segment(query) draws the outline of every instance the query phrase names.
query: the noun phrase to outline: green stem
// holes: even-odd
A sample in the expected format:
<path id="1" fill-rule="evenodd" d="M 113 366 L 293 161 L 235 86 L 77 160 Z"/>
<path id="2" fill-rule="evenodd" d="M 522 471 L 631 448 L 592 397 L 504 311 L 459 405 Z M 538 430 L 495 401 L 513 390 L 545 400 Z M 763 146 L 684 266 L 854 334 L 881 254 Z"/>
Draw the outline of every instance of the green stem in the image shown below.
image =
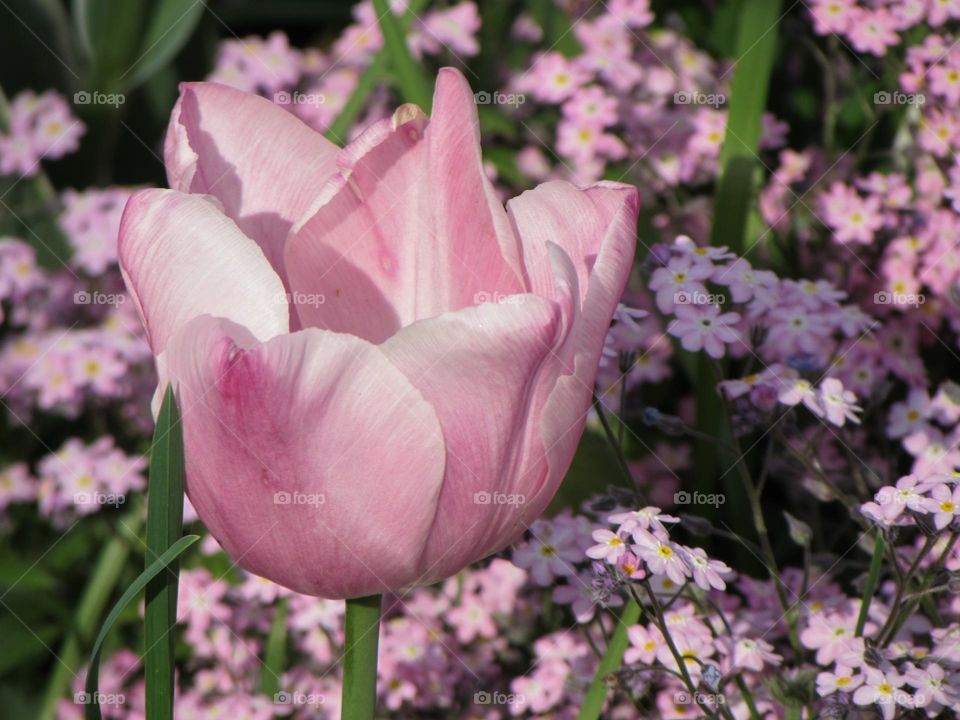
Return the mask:
<path id="1" fill-rule="evenodd" d="M 632 597 L 628 602 L 622 613 L 616 629 L 599 664 L 577 716 L 577 720 L 598 720 L 607 696 L 606 678 L 610 673 L 615 671 L 621 666 L 624 653 L 628 644 L 627 629 L 638 622 L 641 611 L 639 604 Z"/>
<path id="2" fill-rule="evenodd" d="M 639 493 L 638 484 L 634 481 L 624 449 L 619 443 L 616 435 L 607 417 L 602 403 L 596 394 L 594 394 L 592 403 L 606 437 L 616 457 L 617 462 L 629 487 Z"/>
<path id="3" fill-rule="evenodd" d="M 373 595 L 346 600 L 345 647 L 343 660 L 342 720 L 373 720 L 376 707 L 377 668 L 381 595 Z"/>

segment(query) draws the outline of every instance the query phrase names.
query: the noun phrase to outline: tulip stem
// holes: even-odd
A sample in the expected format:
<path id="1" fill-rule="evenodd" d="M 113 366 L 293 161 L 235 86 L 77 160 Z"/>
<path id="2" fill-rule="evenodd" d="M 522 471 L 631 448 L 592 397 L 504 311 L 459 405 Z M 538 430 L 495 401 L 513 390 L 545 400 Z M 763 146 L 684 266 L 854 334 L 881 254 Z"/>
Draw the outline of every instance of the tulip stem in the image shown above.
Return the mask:
<path id="1" fill-rule="evenodd" d="M 379 629 L 381 606 L 381 595 L 372 595 L 346 600 L 345 645 L 343 657 L 342 711 L 342 720 L 373 720 L 376 706 L 376 693 Z"/>

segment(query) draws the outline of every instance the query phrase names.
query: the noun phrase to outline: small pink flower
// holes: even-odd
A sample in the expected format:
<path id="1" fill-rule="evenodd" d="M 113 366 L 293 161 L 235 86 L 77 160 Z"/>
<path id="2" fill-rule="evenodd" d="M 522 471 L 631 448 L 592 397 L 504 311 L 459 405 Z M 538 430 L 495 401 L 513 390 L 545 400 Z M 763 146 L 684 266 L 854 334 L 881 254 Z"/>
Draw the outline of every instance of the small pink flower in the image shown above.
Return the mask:
<path id="1" fill-rule="evenodd" d="M 862 684 L 864 680 L 863 675 L 857 674 L 850 668 L 838 664 L 832 672 L 825 671 L 817 674 L 817 692 L 820 696 L 824 697 L 839 691 L 848 693 L 852 692 Z"/>
<path id="2" fill-rule="evenodd" d="M 945 677 L 944 668 L 935 661 L 921 668 L 909 663 L 907 664 L 908 670 L 903 676 L 907 683 L 916 689 L 913 698 L 915 707 L 923 708 L 933 705 L 940 705 L 955 708 L 958 698 L 952 679 Z"/>
<path id="3" fill-rule="evenodd" d="M 897 705 L 912 707 L 912 697 L 909 693 L 898 690 L 904 683 L 904 679 L 897 675 L 895 671 L 886 672 L 870 667 L 864 667 L 865 682 L 853 693 L 853 701 L 858 705 L 864 706 L 873 704 L 877 704 L 884 720 L 892 720 L 896 712 Z"/>
<path id="4" fill-rule="evenodd" d="M 856 414 L 863 409 L 856 404 L 856 395 L 851 391 L 845 390 L 841 381 L 831 377 L 823 380 L 818 390 L 819 405 L 823 408 L 825 418 L 830 422 L 841 427 L 848 420 L 858 425 L 860 421 Z"/>
<path id="5" fill-rule="evenodd" d="M 778 396 L 780 402 L 786 405 L 795 406 L 801 403 L 812 412 L 819 417 L 823 417 L 824 411 L 813 385 L 808 380 L 801 378 L 797 378 L 784 388 L 780 392 Z"/>
<path id="6" fill-rule="evenodd" d="M 653 627 L 648 630 L 645 626 L 637 624 L 628 628 L 627 633 L 630 644 L 624 654 L 624 663 L 633 664 L 639 662 L 646 664 L 652 664 L 656 658 L 658 651 L 664 643 L 663 635 L 658 628 Z"/>
<path id="7" fill-rule="evenodd" d="M 682 305 L 675 307 L 676 319 L 670 323 L 667 330 L 670 335 L 680 338 L 683 349 L 693 352 L 703 349 L 709 356 L 718 359 L 725 355 L 725 344 L 732 344 L 741 341 L 740 333 L 734 326 L 740 319 L 740 314 L 733 312 L 721 313 L 719 306 L 710 304 L 708 305 Z"/>
<path id="8" fill-rule="evenodd" d="M 896 21 L 893 15 L 884 8 L 872 10 L 861 9 L 853 19 L 847 34 L 854 48 L 860 52 L 866 52 L 879 56 L 885 55 L 888 48 L 899 44 L 900 39 L 896 32 Z"/>
<path id="9" fill-rule="evenodd" d="M 694 548 L 683 546 L 687 562 L 691 570 L 694 582 L 705 591 L 709 591 L 713 589 L 722 590 L 726 589 L 726 584 L 722 576 L 731 574 L 733 570 L 721 561 L 709 559 L 705 551 L 701 548 Z"/>
<path id="10" fill-rule="evenodd" d="M 817 34 L 822 35 L 847 33 L 857 14 L 858 8 L 855 0 L 813 0 L 809 5 L 809 10 L 814 21 L 814 29 Z"/>
<path id="11" fill-rule="evenodd" d="M 607 519 L 610 523 L 618 524 L 618 531 L 630 534 L 637 528 L 658 530 L 665 532 L 664 523 L 674 523 L 679 522 L 679 518 L 662 512 L 660 508 L 655 506 L 648 506 L 636 511 L 623 512 L 610 515 Z"/>
<path id="12" fill-rule="evenodd" d="M 932 410 L 930 397 L 923 388 L 913 388 L 905 401 L 894 403 L 890 408 L 888 419 L 887 433 L 890 438 L 900 438 L 922 429 Z"/>
<path id="13" fill-rule="evenodd" d="M 854 620 L 848 617 L 836 614 L 827 614 L 819 613 L 811 616 L 807 627 L 800 633 L 800 639 L 803 646 L 816 651 L 816 660 L 818 664 L 826 665 L 835 661 L 841 653 L 845 651 L 849 640 L 854 637 Z"/>
<path id="14" fill-rule="evenodd" d="M 645 562 L 651 573 L 658 575 L 665 575 L 674 582 L 681 586 L 692 573 L 691 569 L 686 560 L 682 549 L 668 540 L 659 538 L 646 530 L 637 528 L 633 533 L 637 555 Z"/>
<path id="15" fill-rule="evenodd" d="M 617 534 L 605 529 L 599 529 L 592 532 L 592 537 L 596 544 L 586 550 L 586 555 L 592 559 L 601 560 L 613 564 L 626 552 L 627 547 L 623 539 Z"/>
<path id="16" fill-rule="evenodd" d="M 713 274 L 713 265 L 696 263 L 690 254 L 671 258 L 665 267 L 656 268 L 647 287 L 656 293 L 656 305 L 664 314 L 673 312 L 678 303 L 689 302 L 689 298 L 699 294 L 706 295 L 707 291 L 704 282 Z"/>
<path id="17" fill-rule="evenodd" d="M 937 529 L 941 530 L 951 523 L 956 516 L 960 514 L 960 485 L 937 484 L 930 492 L 930 497 L 925 501 L 924 506 L 927 511 L 934 514 L 934 523 Z"/>
<path id="18" fill-rule="evenodd" d="M 578 90 L 563 106 L 563 114 L 575 122 L 598 128 L 606 128 L 618 122 L 617 100 L 604 92 L 602 88 L 596 85 L 592 85 Z"/>
<path id="19" fill-rule="evenodd" d="M 728 655 L 733 668 L 751 670 L 759 673 L 766 665 L 779 665 L 782 661 L 782 657 L 773 651 L 773 646 L 760 638 L 744 638 L 738 639 L 724 638 L 716 643 L 721 653 Z"/>

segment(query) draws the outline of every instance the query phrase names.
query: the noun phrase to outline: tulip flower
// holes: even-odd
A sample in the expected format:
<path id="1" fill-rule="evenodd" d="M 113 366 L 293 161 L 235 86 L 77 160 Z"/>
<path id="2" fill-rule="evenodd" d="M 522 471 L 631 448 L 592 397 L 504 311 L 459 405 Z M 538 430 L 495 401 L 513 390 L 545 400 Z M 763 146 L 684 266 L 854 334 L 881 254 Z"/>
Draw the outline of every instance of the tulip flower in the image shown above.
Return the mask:
<path id="1" fill-rule="evenodd" d="M 163 147 L 170 190 L 148 189 L 133 194 L 125 209 L 119 239 L 120 264 L 157 361 L 162 388 L 172 384 L 182 415 L 188 496 L 211 533 L 243 568 L 299 592 L 329 598 L 351 598 L 436 582 L 512 543 L 544 511 L 569 467 L 588 413 L 603 340 L 633 263 L 638 198 L 635 188 L 605 181 L 582 189 L 563 181 L 548 182 L 501 205 L 483 169 L 475 97 L 459 71 L 444 68 L 437 81 L 431 117 L 407 104 L 341 149 L 265 98 L 214 84 L 184 84 Z"/>

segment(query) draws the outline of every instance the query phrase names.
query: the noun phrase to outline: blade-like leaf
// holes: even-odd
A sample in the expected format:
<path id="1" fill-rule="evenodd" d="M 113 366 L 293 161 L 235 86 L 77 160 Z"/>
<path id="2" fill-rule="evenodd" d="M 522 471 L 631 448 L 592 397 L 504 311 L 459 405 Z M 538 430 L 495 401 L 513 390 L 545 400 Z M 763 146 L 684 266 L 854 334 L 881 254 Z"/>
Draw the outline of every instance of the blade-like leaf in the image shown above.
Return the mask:
<path id="1" fill-rule="evenodd" d="M 579 712 L 576 720 L 598 720 L 607 695 L 606 677 L 611 673 L 619 669 L 622 663 L 624 653 L 629 643 L 627 629 L 637 623 L 640 617 L 641 608 L 634 598 L 630 598 L 621 615 L 615 631 L 611 637 L 606 651 L 598 667 Z"/>
<path id="2" fill-rule="evenodd" d="M 149 78 L 175 56 L 191 36 L 205 10 L 204 0 L 73 0 L 73 16 L 80 42 L 89 62 L 88 89 L 107 93 L 131 90 Z"/>
<path id="3" fill-rule="evenodd" d="M 84 90 L 108 93 L 116 92 L 120 88 L 119 78 L 136 58 L 136 52 L 143 29 L 147 7 L 146 0 L 73 0 L 73 17 L 81 45 L 87 57 L 88 69 L 84 79 L 89 86 Z"/>
<path id="4" fill-rule="evenodd" d="M 281 598 L 278 603 L 270 632 L 268 637 L 260 683 L 260 692 L 265 695 L 271 697 L 281 690 L 280 683 L 280 678 L 285 668 L 287 640 L 287 621 L 289 606 L 286 598 Z"/>
<path id="5" fill-rule="evenodd" d="M 391 62 L 390 51 L 384 47 L 378 52 L 373 61 L 360 76 L 356 86 L 341 111 L 325 133 L 326 137 L 333 142 L 343 145 L 347 143 L 347 135 L 353 124 L 362 112 L 371 93 L 384 76 Z M 406 32 L 419 12 L 426 6 L 428 0 L 413 0 L 399 20 L 402 32 Z"/>
<path id="6" fill-rule="evenodd" d="M 727 119 L 727 128 L 719 160 L 720 172 L 716 193 L 712 245 L 725 245 L 736 251 L 743 251 L 748 204 L 752 196 L 752 170 L 755 166 L 762 128 L 762 118 L 766 105 L 776 46 L 778 24 L 781 18 L 782 0 L 741 0 L 738 19 L 735 66 L 731 83 Z"/>
<path id="7" fill-rule="evenodd" d="M 397 85 L 404 101 L 416 104 L 429 114 L 432 100 L 431 86 L 422 68 L 412 56 L 406 43 L 405 34 L 398 17 L 390 10 L 387 0 L 372 0 L 384 41 L 384 46 L 389 55 L 391 66 L 395 72 Z"/>
<path id="8" fill-rule="evenodd" d="M 192 545 L 201 538 L 197 535 L 188 535 L 181 538 L 145 569 L 126 590 L 107 616 L 93 645 L 88 666 L 85 687 L 85 720 L 100 720 L 98 680 L 99 663 L 103 642 L 124 609 L 146 586 L 152 579 L 165 572 L 170 564 L 178 558 Z"/>
<path id="9" fill-rule="evenodd" d="M 125 87 L 136 87 L 148 79 L 173 59 L 191 36 L 204 12 L 205 6 L 204 0 L 160 0 L 148 22 L 145 35 L 141 43 L 141 54 L 121 77 Z"/>
<path id="10" fill-rule="evenodd" d="M 179 413 L 172 389 L 168 386 L 157 420 L 150 457 L 146 537 L 146 562 L 148 566 L 182 536 L 184 479 L 184 454 Z M 178 562 L 172 561 L 166 572 L 151 580 L 146 587 L 145 644 L 146 708 L 152 720 L 170 720 L 173 716 L 174 664 L 175 635 L 172 631 L 176 621 Z"/>

